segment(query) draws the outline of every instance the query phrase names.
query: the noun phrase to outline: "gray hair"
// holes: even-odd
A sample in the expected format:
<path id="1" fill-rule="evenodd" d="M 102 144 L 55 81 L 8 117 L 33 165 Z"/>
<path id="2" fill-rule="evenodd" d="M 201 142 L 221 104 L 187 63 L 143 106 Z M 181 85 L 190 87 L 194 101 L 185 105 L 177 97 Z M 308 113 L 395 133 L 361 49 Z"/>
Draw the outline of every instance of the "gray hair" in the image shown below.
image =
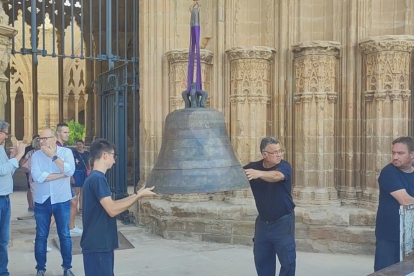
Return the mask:
<path id="1" fill-rule="evenodd" d="M 36 138 L 35 137 L 32 141 L 32 147 L 37 150 L 40 149 L 40 143 L 38 139 Z"/>
<path id="2" fill-rule="evenodd" d="M 264 138 L 263 138 L 260 144 L 260 151 L 263 152 L 269 144 L 277 144 L 281 143 L 279 141 L 276 137 L 272 136 L 268 136 Z"/>
<path id="3" fill-rule="evenodd" d="M 0 120 L 0 130 L 3 131 L 7 128 L 9 128 L 10 124 L 7 122 L 1 119 Z"/>

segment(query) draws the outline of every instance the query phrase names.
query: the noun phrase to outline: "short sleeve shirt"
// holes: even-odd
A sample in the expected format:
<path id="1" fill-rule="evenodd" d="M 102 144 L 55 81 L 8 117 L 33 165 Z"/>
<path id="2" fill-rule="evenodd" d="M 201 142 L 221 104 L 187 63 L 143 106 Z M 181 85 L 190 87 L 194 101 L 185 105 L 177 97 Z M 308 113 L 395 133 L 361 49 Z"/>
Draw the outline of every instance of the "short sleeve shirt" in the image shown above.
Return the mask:
<path id="1" fill-rule="evenodd" d="M 101 199 L 112 195 L 105 176 L 102 172 L 94 170 L 85 180 L 83 188 L 83 208 L 82 212 L 83 232 L 81 240 L 82 253 L 107 252 L 118 248 L 118 240 L 116 218 L 114 217 L 110 217 L 100 202 Z"/>
<path id="2" fill-rule="evenodd" d="M 292 189 L 291 182 L 291 166 L 287 161 L 283 160 L 275 166 L 270 168 L 265 168 L 263 165 L 263 160 L 259 160 L 261 161 L 248 163 L 243 169 L 249 169 L 249 168 L 262 171 L 280 171 L 285 177 L 285 179 L 277 182 L 267 182 L 261 179 L 255 179 L 250 181 L 250 185 L 253 193 L 260 218 L 265 221 L 274 221 L 291 212 L 295 207 L 292 199 L 291 190 Z"/>
<path id="3" fill-rule="evenodd" d="M 400 241 L 400 236 L 399 232 L 400 228 L 400 217 L 399 213 L 400 203 L 390 194 L 393 192 L 401 189 L 405 189 L 409 195 L 414 196 L 414 173 L 405 173 L 392 164 L 388 164 L 381 172 L 378 180 L 380 189 L 379 194 L 379 202 L 376 220 L 376 229 L 375 231 L 377 239 L 396 241 Z"/>

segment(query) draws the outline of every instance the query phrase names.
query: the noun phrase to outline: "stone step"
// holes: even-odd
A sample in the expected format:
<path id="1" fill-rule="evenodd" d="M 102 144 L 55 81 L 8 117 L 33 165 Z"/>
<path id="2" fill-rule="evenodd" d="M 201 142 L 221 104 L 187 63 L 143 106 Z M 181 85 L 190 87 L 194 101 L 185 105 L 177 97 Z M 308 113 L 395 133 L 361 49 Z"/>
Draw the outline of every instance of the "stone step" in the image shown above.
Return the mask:
<path id="1" fill-rule="evenodd" d="M 375 249 L 375 227 L 357 226 L 328 226 L 310 225 L 302 223 L 296 223 L 296 238 L 298 250 L 308 252 L 338 253 L 355 254 L 373 254 Z"/>

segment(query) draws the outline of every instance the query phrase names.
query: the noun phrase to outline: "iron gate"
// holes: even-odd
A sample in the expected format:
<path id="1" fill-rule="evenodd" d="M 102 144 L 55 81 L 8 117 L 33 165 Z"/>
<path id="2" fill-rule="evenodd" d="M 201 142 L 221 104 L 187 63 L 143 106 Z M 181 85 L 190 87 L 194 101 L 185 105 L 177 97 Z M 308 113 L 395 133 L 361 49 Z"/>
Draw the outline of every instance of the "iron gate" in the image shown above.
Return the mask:
<path id="1" fill-rule="evenodd" d="M 132 181 L 134 185 L 134 192 L 136 192 L 136 184 L 139 179 L 139 115 L 138 64 L 135 63 L 130 65 L 126 64 L 109 71 L 103 74 L 99 77 L 99 87 L 101 102 L 101 136 L 115 144 L 117 154 L 128 158 L 119 158 L 113 169 L 108 172 L 107 176 L 112 191 L 117 199 L 128 196 L 127 184 Z M 132 175 L 128 180 L 128 166 L 133 169 Z M 129 150 L 131 144 L 136 144 L 132 147 L 132 151 Z M 136 143 L 130 143 L 129 140 L 136 141 Z"/>
<path id="2" fill-rule="evenodd" d="M 95 131 L 99 136 L 108 140 L 116 145 L 118 155 L 118 159 L 113 170 L 108 173 L 108 181 L 116 199 L 127 196 L 127 183 L 134 183 L 134 192 L 139 178 L 139 93 L 138 77 L 139 19 L 139 1 L 123 0 L 9 0 L 3 2 L 3 7 L 9 17 L 9 24 L 14 27 L 20 13 L 23 22 L 31 26 L 29 40 L 23 23 L 17 37 L 12 40 L 12 55 L 30 55 L 32 59 L 32 87 L 33 105 L 32 109 L 33 131 L 38 132 L 38 95 L 37 83 L 38 77 L 37 68 L 39 61 L 38 56 L 56 58 L 59 65 L 59 121 L 63 121 L 63 60 L 67 58 L 73 59 L 77 58 L 94 62 L 94 68 L 107 68 L 105 73 L 99 75 L 96 80 L 92 79 L 86 80 L 90 82 L 92 87 L 94 82 L 98 84 L 99 101 L 94 103 L 100 118 L 100 126 Z M 75 24 L 79 27 L 81 32 L 80 47 L 80 53 L 75 53 L 76 43 L 74 33 Z M 47 46 L 45 23 L 52 25 L 52 41 Z M 65 36 L 71 32 L 69 47 L 65 47 Z M 20 40 L 21 48 L 16 48 L 16 39 Z M 128 179 L 128 165 L 132 171 Z M 128 148 L 134 149 L 128 152 Z"/>

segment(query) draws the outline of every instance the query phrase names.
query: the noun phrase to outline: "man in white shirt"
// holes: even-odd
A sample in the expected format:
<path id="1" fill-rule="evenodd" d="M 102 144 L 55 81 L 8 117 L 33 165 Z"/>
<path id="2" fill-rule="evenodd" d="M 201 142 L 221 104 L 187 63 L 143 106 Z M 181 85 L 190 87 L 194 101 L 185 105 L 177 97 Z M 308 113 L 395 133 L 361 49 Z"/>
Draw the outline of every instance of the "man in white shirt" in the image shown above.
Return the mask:
<path id="1" fill-rule="evenodd" d="M 72 241 L 69 232 L 70 210 L 70 201 L 72 197 L 70 183 L 70 178 L 73 174 L 75 170 L 75 165 L 72 150 L 56 145 L 57 137 L 56 132 L 51 129 L 45 129 L 38 138 L 41 146 L 41 150 L 35 152 L 32 156 L 31 171 L 33 179 L 35 183 L 35 196 L 34 200 L 35 204 L 36 233 L 35 246 L 35 256 L 37 264 L 37 276 L 44 276 L 46 269 L 46 254 L 47 240 L 49 233 L 52 213 L 54 215 L 60 242 L 61 253 L 63 261 L 64 276 L 71 276 L 75 275 L 71 272 L 72 252 Z"/>
<path id="2" fill-rule="evenodd" d="M 15 171 L 19 166 L 19 161 L 24 154 L 25 144 L 20 144 L 17 148 L 13 148 L 10 155 L 10 159 L 8 158 L 4 147 L 5 141 L 9 135 L 9 124 L 3 120 L 0 119 L 0 276 L 6 276 L 10 275 L 7 268 L 8 262 L 8 255 L 7 248 L 10 236 L 10 220 L 11 208 L 9 196 L 13 191 L 13 179 L 12 177 Z"/>

